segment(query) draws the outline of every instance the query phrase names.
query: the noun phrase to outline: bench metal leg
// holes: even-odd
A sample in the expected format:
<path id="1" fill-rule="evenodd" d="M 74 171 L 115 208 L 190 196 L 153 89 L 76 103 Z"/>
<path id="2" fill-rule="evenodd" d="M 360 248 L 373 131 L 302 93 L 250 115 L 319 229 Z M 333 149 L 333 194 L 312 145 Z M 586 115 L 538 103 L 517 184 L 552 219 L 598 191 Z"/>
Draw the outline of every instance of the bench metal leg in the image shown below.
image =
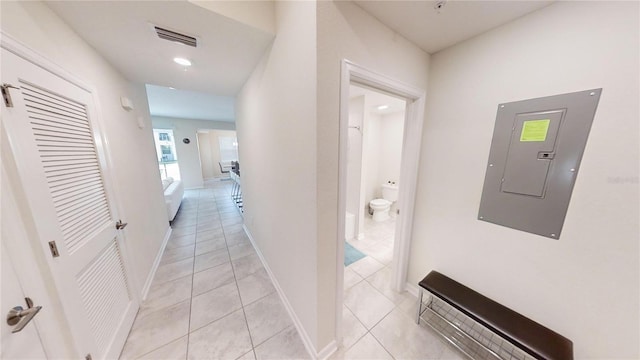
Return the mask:
<path id="1" fill-rule="evenodd" d="M 420 287 L 419 292 L 418 305 L 417 310 L 417 314 L 416 323 L 419 324 L 420 322 L 421 309 L 422 305 L 423 295 L 423 291 Z"/>

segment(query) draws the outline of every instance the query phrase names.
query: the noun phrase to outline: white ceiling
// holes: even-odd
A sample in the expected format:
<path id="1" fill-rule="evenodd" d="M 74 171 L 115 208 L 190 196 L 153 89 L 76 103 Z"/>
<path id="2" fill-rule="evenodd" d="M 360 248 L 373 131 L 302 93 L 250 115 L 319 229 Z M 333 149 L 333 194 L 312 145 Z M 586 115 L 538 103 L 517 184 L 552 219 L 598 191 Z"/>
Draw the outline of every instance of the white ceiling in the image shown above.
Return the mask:
<path id="1" fill-rule="evenodd" d="M 371 89 L 354 85 L 351 85 L 349 91 L 349 98 L 353 98 L 361 96 L 365 96 L 369 112 L 378 115 L 383 115 L 405 111 L 406 107 L 406 101 L 402 99 L 394 97 L 378 91 L 371 90 Z M 379 109 L 377 108 L 382 105 L 385 105 L 389 107 L 385 109 Z"/>
<path id="2" fill-rule="evenodd" d="M 233 122 L 235 119 L 235 97 L 229 96 L 220 96 L 205 92 L 201 92 L 179 89 L 171 89 L 167 87 L 152 85 L 146 85 L 150 111 L 152 115 L 179 118 L 203 120 L 212 120 Z"/>
<path id="3" fill-rule="evenodd" d="M 73 29 L 131 81 L 144 84 L 154 84 L 147 87 L 151 115 L 229 121 L 234 121 L 234 98 L 275 37 L 268 26 L 273 4 L 251 2 L 235 3 L 215 3 L 181 0 L 165 1 L 47 1 L 48 6 L 70 25 Z M 550 4 L 553 1 L 467 1 L 449 0 L 439 15 L 433 8 L 435 1 L 369 1 L 355 0 L 360 7 L 428 52 L 432 53 Z M 152 24 L 190 35 L 198 38 L 198 47 L 194 48 L 160 39 L 154 33 Z M 193 65 L 186 70 L 172 61 L 177 55 L 191 60 Z M 387 112 L 398 111 L 391 107 Z"/>
<path id="4" fill-rule="evenodd" d="M 511 21 L 526 14 L 550 5 L 554 1 L 524 1 L 520 0 L 500 1 L 471 1 L 447 0 L 440 13 L 433 8 L 438 1 L 409 1 L 405 0 L 385 1 L 355 0 L 356 4 L 385 24 L 417 45 L 428 53 L 433 53 L 465 40 Z"/>
<path id="5" fill-rule="evenodd" d="M 238 92 L 274 38 L 273 34 L 234 20 L 183 0 L 175 1 L 48 1 L 48 6 L 130 80 L 135 82 L 200 91 L 223 96 L 235 96 Z M 155 34 L 152 24 L 198 38 L 197 48 L 160 39 Z M 174 63 L 172 59 L 179 56 L 189 58 L 194 64 L 185 71 L 183 67 Z"/>

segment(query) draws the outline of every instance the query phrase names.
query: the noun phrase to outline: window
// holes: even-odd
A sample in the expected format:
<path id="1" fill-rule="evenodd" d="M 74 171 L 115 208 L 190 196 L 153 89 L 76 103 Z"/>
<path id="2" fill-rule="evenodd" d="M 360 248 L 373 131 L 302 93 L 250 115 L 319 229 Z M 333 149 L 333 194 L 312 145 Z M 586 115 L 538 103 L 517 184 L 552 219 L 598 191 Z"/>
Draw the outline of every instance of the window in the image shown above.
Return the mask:
<path id="1" fill-rule="evenodd" d="M 221 162 L 238 161 L 238 143 L 236 137 L 222 137 L 222 136 L 218 138 L 220 150 L 220 158 Z"/>
<path id="2" fill-rule="evenodd" d="M 180 174 L 174 138 L 172 130 L 162 129 L 153 129 L 154 137 L 158 162 L 159 162 L 159 168 L 162 180 L 169 177 L 179 180 L 180 178 Z"/>

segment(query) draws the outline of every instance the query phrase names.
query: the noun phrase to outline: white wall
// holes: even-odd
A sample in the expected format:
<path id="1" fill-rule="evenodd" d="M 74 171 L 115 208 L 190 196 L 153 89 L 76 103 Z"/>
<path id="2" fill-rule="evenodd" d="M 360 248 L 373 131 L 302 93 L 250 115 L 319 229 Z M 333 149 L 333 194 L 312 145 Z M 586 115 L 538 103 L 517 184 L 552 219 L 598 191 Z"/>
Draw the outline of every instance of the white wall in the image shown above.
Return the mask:
<path id="1" fill-rule="evenodd" d="M 379 159 L 378 186 L 389 181 L 399 184 L 403 141 L 403 135 L 405 115 L 404 111 L 383 115 L 380 119 L 381 130 Z"/>
<path id="2" fill-rule="evenodd" d="M 316 253 L 316 76 L 316 5 L 312 2 L 285 1 L 276 3 L 276 20 L 277 34 L 274 42 L 237 97 L 237 130 L 241 163 L 245 224 L 301 324 L 307 341 L 317 347 L 317 305 L 318 299 Z"/>
<path id="3" fill-rule="evenodd" d="M 111 174 L 119 206 L 119 215 L 129 224 L 124 233 L 130 257 L 137 260 L 133 263 L 135 292 L 141 293 L 168 227 L 166 211 L 151 132 L 151 126 L 144 87 L 130 83 L 86 43 L 81 39 L 45 5 L 39 2 L 1 2 L 1 27 L 3 31 L 95 88 L 99 102 L 99 119 L 108 142 L 108 150 L 113 166 Z M 127 96 L 134 102 L 135 110 L 127 113 L 120 105 L 120 96 Z M 136 122 L 140 116 L 146 127 L 140 130 Z"/>
<path id="4" fill-rule="evenodd" d="M 362 180 L 365 190 L 365 195 L 361 207 L 366 208 L 372 199 L 380 198 L 381 194 L 379 178 L 380 170 L 380 158 L 382 150 L 380 143 L 380 139 L 382 138 L 381 117 L 368 111 L 366 116 L 366 120 L 364 129 L 365 147 L 366 149 L 364 159 L 365 176 Z"/>
<path id="5" fill-rule="evenodd" d="M 429 87 L 410 265 L 409 282 L 415 284 L 432 269 L 440 271 L 493 299 L 533 319 L 573 340 L 576 359 L 636 359 L 640 357 L 638 347 L 639 291 L 638 202 L 639 84 L 639 7 L 637 2 L 560 2 L 432 56 L 429 77 Z M 497 108 L 502 103 L 601 87 L 603 91 L 567 213 L 561 238 L 554 240 L 476 220 Z"/>
<path id="6" fill-rule="evenodd" d="M 405 112 L 399 112 L 381 115 L 369 112 L 366 118 L 365 136 L 366 150 L 365 164 L 366 175 L 362 182 L 366 188 L 363 206 L 366 208 L 371 200 L 382 197 L 381 185 L 390 181 L 399 184 L 403 141 L 403 133 L 405 116 Z"/>
<path id="7" fill-rule="evenodd" d="M 203 129 L 235 130 L 235 124 L 230 122 L 184 119 L 154 116 L 152 118 L 153 128 L 162 129 L 173 129 L 176 145 L 176 150 L 181 178 L 186 189 L 199 188 L 203 187 L 203 176 L 197 138 L 197 130 Z M 186 145 L 183 141 L 184 137 L 190 139 L 190 143 Z"/>
<path id="8" fill-rule="evenodd" d="M 349 120 L 348 141 L 347 172 L 347 198 L 346 211 L 355 216 L 355 237 L 360 233 L 363 222 L 364 211 L 362 206 L 361 195 L 365 192 L 362 188 L 363 172 L 363 149 L 364 143 L 363 130 L 365 118 L 365 95 L 349 99 Z"/>
<path id="9" fill-rule="evenodd" d="M 319 344 L 328 344 L 335 336 L 335 318 L 331 318 L 336 312 L 336 266 L 338 206 L 338 181 L 340 72 L 341 60 L 348 59 L 369 69 L 426 90 L 429 59 L 429 55 L 381 23 L 376 19 L 351 2 L 319 1 L 317 5 L 317 65 L 318 92 L 317 105 L 318 116 L 317 123 L 317 179 L 318 209 L 317 213 L 318 245 L 317 251 L 318 263 L 318 319 L 324 323 L 319 324 L 318 340 Z"/>

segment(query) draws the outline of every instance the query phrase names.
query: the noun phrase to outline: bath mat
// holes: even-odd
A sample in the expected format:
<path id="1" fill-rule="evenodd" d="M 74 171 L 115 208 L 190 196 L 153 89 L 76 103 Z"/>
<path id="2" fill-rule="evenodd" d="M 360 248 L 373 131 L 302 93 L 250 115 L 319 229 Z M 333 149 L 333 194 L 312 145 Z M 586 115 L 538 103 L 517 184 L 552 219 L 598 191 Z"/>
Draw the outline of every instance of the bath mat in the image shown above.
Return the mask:
<path id="1" fill-rule="evenodd" d="M 348 266 L 366 256 L 366 255 L 345 241 L 344 252 L 344 266 Z"/>

